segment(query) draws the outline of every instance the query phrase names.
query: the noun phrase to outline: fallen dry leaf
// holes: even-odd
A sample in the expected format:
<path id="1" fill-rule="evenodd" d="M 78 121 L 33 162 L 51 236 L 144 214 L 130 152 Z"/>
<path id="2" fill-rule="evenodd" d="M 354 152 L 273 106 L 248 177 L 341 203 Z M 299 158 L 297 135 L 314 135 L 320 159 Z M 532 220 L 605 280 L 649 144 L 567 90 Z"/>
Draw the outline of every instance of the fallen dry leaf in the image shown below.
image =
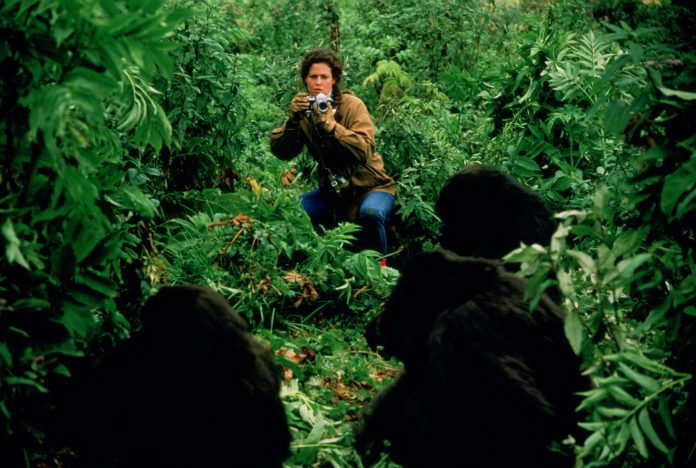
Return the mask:
<path id="1" fill-rule="evenodd" d="M 336 379 L 325 379 L 326 387 L 334 392 L 338 398 L 348 401 L 355 401 L 357 398 L 357 391 L 354 389 L 344 384 L 340 377 Z"/>
<path id="2" fill-rule="evenodd" d="M 304 363 L 308 361 L 313 361 L 316 357 L 316 351 L 304 345 L 299 352 L 289 348 L 282 347 L 277 350 L 276 354 L 285 358 L 299 365 Z"/>
<path id="3" fill-rule="evenodd" d="M 370 286 L 368 285 L 366 285 L 356 290 L 353 294 L 353 298 L 357 298 L 360 294 L 368 290 L 369 290 Z"/>
<path id="4" fill-rule="evenodd" d="M 283 367 L 283 379 L 285 384 L 287 384 L 292 380 L 294 373 L 293 375 L 293 371 L 286 367 Z"/>
<path id="5" fill-rule="evenodd" d="M 247 176 L 246 180 L 250 187 L 253 192 L 257 195 L 261 192 L 261 188 L 259 184 L 254 178 L 248 177 Z"/>
<path id="6" fill-rule="evenodd" d="M 297 172 L 295 168 L 293 168 L 288 171 L 283 172 L 281 176 L 281 184 L 286 187 L 288 187 L 292 185 L 292 184 L 296 179 L 296 172 Z"/>
<path id="7" fill-rule="evenodd" d="M 290 271 L 284 275 L 283 279 L 290 283 L 297 283 L 301 285 L 303 290 L 302 294 L 297 298 L 293 304 L 295 308 L 299 308 L 300 306 L 305 300 L 310 303 L 316 301 L 319 297 L 319 295 L 315 288 L 311 279 L 293 271 Z"/>

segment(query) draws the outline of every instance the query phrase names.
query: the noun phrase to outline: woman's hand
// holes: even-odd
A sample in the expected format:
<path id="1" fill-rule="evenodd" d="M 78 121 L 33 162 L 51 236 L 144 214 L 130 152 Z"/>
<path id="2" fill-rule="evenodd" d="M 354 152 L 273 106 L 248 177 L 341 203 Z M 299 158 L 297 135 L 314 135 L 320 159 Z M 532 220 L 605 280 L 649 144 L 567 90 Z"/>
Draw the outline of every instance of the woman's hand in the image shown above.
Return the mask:
<path id="1" fill-rule="evenodd" d="M 336 122 L 334 116 L 334 112 L 330 102 L 327 103 L 328 109 L 323 113 L 319 112 L 315 103 L 312 115 L 313 117 L 314 125 L 325 133 L 332 133 L 336 126 Z"/>
<path id="2" fill-rule="evenodd" d="M 292 99 L 290 107 L 290 117 L 298 121 L 302 115 L 301 113 L 306 111 L 309 107 L 309 103 L 308 94 L 304 92 L 300 92 Z"/>

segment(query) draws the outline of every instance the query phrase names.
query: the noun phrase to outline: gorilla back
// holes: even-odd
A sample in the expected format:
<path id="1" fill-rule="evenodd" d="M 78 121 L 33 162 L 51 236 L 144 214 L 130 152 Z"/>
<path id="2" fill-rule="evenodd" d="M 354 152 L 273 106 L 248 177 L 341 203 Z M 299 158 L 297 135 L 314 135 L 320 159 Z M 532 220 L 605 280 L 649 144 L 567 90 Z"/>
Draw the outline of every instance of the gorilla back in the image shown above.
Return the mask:
<path id="1" fill-rule="evenodd" d="M 506 271 L 495 261 L 457 256 L 447 251 L 436 250 L 422 254 L 405 270 L 382 311 L 369 323 L 367 335 L 371 346 L 383 345 L 383 351 L 402 360 L 405 367 L 400 377 L 374 399 L 366 409 L 356 439 L 356 446 L 369 465 L 384 448 L 383 441 L 391 442 L 386 450 L 394 460 L 406 466 L 453 466 L 492 467 L 515 466 L 555 467 L 572 465 L 572 455 L 559 453 L 549 447 L 577 430 L 575 409 L 581 400 L 574 393 L 588 388 L 588 382 L 580 373 L 580 361 L 570 347 L 563 330 L 564 312 L 545 295 L 533 312 L 523 298 L 526 282 Z"/>
<path id="2" fill-rule="evenodd" d="M 289 454 L 290 435 L 282 403 L 279 397 L 280 380 L 270 352 L 265 349 L 248 333 L 246 324 L 223 297 L 207 286 L 174 286 L 163 288 L 145 304 L 142 314 L 142 329 L 103 364 L 76 383 L 72 403 L 66 412 L 71 421 L 66 435 L 80 457 L 80 467 L 229 466 L 280 467 Z"/>

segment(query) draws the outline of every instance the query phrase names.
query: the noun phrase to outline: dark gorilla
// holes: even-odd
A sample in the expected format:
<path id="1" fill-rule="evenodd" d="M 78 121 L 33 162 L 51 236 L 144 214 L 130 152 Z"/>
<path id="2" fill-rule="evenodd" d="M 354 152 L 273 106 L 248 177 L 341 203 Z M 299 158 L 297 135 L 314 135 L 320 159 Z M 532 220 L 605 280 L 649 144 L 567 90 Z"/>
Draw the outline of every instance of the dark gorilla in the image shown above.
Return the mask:
<path id="1" fill-rule="evenodd" d="M 460 255 L 496 259 L 500 259 L 523 242 L 528 245 L 536 243 L 546 246 L 550 243 L 551 237 L 556 228 L 551 212 L 545 205 L 543 200 L 537 193 L 522 185 L 510 176 L 493 167 L 478 164 L 466 167 L 450 177 L 441 191 L 434 209 L 442 222 L 440 234 L 440 243 L 443 247 Z"/>
<path id="2" fill-rule="evenodd" d="M 70 439 L 80 458 L 79 466 L 152 467 L 158 466 L 177 467 L 280 467 L 289 454 L 290 435 L 283 406 L 279 397 L 280 381 L 271 354 L 249 335 L 244 320 L 234 311 L 225 298 L 207 286 L 174 286 L 163 288 L 145 304 L 142 314 L 142 329 L 97 370 L 79 380 L 65 417 L 70 418 L 66 438 Z"/>
<path id="3" fill-rule="evenodd" d="M 526 282 L 507 271 L 496 261 L 458 256 L 446 251 L 436 250 L 421 254 L 406 268 L 382 311 L 368 325 L 368 340 L 371 346 L 382 345 L 385 353 L 403 360 L 404 370 L 394 383 L 375 397 L 365 409 L 356 433 L 356 447 L 367 464 L 373 463 L 384 450 L 393 460 L 408 467 L 457 466 L 478 467 L 508 467 L 513 466 L 560 467 L 572 465 L 573 455 L 549 448 L 552 443 L 558 443 L 576 431 L 576 408 L 581 399 L 574 393 L 588 388 L 588 381 L 580 374 L 580 360 L 573 352 L 565 336 L 563 326 L 564 312 L 545 295 L 532 312 L 523 297 Z"/>

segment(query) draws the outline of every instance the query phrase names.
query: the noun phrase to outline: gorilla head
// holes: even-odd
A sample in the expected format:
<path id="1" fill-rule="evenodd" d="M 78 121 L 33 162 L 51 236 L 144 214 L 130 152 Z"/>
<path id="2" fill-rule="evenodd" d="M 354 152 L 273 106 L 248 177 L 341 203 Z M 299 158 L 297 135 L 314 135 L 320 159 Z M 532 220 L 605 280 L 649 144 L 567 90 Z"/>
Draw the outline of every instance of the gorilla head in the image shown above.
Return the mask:
<path id="1" fill-rule="evenodd" d="M 440 242 L 442 246 L 460 255 L 495 259 L 499 259 L 519 246 L 520 242 L 530 245 L 534 243 L 548 245 L 556 226 L 551 213 L 540 196 L 498 169 L 486 165 L 476 164 L 466 167 L 450 177 L 441 191 L 435 206 L 435 211 L 442 221 Z"/>
<path id="2" fill-rule="evenodd" d="M 145 304 L 142 314 L 142 328 L 96 368 L 77 379 L 65 415 L 69 420 L 66 436 L 80 457 L 80 466 L 245 466 L 280 467 L 289 453 L 290 435 L 283 406 L 279 396 L 280 379 L 271 354 L 248 333 L 246 323 L 222 296 L 207 286 L 172 286 L 163 288 Z"/>

